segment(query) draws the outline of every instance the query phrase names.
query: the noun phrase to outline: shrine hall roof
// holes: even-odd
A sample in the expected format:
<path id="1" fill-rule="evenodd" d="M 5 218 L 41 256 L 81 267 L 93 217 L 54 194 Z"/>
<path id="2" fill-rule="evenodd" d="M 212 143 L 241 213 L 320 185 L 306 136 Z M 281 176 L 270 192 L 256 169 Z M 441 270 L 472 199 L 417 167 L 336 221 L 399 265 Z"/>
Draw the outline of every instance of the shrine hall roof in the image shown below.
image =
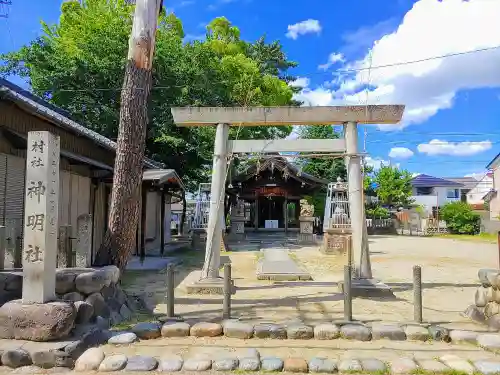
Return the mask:
<path id="1" fill-rule="evenodd" d="M 273 156 L 272 155 L 265 158 L 259 160 L 260 162 L 260 171 L 265 170 L 270 168 L 273 163 L 275 168 L 282 171 L 287 169 L 291 177 L 309 184 L 316 185 L 328 185 L 329 181 L 324 179 L 318 178 L 312 175 L 302 171 L 299 167 L 294 164 L 287 161 L 286 159 L 279 155 Z M 257 164 L 255 163 L 248 167 L 247 170 L 233 178 L 234 181 L 244 181 L 250 178 L 256 174 Z"/>

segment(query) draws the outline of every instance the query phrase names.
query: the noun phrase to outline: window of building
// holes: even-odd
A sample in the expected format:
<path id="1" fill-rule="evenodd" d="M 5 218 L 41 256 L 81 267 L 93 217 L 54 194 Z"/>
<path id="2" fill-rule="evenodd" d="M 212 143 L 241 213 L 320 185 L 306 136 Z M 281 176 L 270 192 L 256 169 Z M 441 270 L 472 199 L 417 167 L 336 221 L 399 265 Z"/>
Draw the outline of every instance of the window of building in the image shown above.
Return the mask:
<path id="1" fill-rule="evenodd" d="M 458 199 L 459 197 L 459 189 L 448 189 L 447 192 L 447 198 L 453 198 Z"/>
<path id="2" fill-rule="evenodd" d="M 432 195 L 433 191 L 432 187 L 417 187 L 416 190 L 416 195 Z"/>

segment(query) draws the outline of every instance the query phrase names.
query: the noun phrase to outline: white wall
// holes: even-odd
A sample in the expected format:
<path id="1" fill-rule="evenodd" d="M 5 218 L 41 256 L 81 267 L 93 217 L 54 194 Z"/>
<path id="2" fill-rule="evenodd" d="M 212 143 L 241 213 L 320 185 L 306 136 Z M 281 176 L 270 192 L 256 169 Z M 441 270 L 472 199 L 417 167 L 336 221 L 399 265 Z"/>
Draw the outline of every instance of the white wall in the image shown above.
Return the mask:
<path id="1" fill-rule="evenodd" d="M 416 188 L 413 188 L 413 194 L 412 198 L 415 204 L 423 205 L 425 210 L 429 213 L 432 211 L 432 207 L 438 206 L 442 206 L 449 202 L 456 201 L 460 201 L 460 197 L 458 198 L 447 198 L 448 187 L 433 187 L 431 195 L 416 195 Z"/>
<path id="2" fill-rule="evenodd" d="M 497 192 L 491 200 L 489 205 L 490 207 L 490 219 L 493 220 L 498 220 L 498 216 L 500 215 L 500 200 L 499 193 L 498 193 L 500 189 L 500 168 L 497 167 L 493 172 L 493 183 L 494 187 L 493 187 Z"/>
<path id="3" fill-rule="evenodd" d="M 472 189 L 467 195 L 467 203 L 472 204 L 479 204 L 484 203 L 483 197 L 493 188 L 493 178 L 487 175 L 485 175 L 480 181 L 479 179 L 477 186 Z"/>

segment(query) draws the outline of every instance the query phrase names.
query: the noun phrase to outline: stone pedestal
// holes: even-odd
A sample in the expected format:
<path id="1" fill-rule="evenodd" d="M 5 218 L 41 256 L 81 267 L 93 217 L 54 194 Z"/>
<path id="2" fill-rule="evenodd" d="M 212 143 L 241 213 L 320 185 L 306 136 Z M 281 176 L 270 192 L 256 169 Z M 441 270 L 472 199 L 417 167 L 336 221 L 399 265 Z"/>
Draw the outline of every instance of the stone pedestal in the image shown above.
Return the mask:
<path id="1" fill-rule="evenodd" d="M 193 271 L 185 278 L 179 287 L 183 289 L 186 293 L 191 294 L 210 294 L 223 295 L 224 289 L 224 278 L 210 279 L 201 279 L 201 271 Z M 231 281 L 232 289 L 230 294 L 235 294 L 236 290 L 233 279 Z"/>
<path id="2" fill-rule="evenodd" d="M 306 216 L 300 216 L 299 218 L 300 226 L 300 230 L 298 238 L 298 243 L 301 244 L 314 244 L 315 242 L 314 234 L 313 233 L 313 229 L 314 217 Z"/>
<path id="3" fill-rule="evenodd" d="M 245 225 L 244 225 L 246 220 L 245 217 L 237 216 L 235 217 L 231 217 L 231 230 L 229 238 L 230 241 L 243 241 L 245 238 Z"/>
<path id="4" fill-rule="evenodd" d="M 351 234 L 349 230 L 345 229 L 331 229 L 326 230 L 324 234 L 322 246 L 320 247 L 320 251 L 325 254 L 345 254 L 350 252 L 351 246 Z"/>
<path id="5" fill-rule="evenodd" d="M 356 278 L 351 280 L 351 293 L 352 297 L 394 297 L 393 293 L 389 286 L 375 279 L 370 279 Z M 344 282 L 340 281 L 338 284 L 338 289 L 341 294 L 344 290 Z"/>
<path id="6" fill-rule="evenodd" d="M 202 228 L 201 229 L 197 228 L 192 230 L 192 245 L 193 249 L 198 249 L 200 250 L 205 249 L 206 243 L 206 229 Z"/>

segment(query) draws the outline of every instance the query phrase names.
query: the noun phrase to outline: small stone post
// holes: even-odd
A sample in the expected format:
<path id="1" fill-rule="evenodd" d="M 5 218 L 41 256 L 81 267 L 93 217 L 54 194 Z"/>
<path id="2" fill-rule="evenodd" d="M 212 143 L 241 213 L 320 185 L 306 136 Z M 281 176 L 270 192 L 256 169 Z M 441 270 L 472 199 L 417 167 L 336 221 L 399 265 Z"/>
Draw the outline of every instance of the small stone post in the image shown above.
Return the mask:
<path id="1" fill-rule="evenodd" d="M 23 253 L 23 280 L 22 297 L 23 303 L 45 303 L 55 299 L 55 291 L 57 252 L 58 211 L 59 191 L 59 168 L 60 154 L 59 137 L 47 131 L 28 132 L 27 153 L 26 184 Z"/>
<path id="2" fill-rule="evenodd" d="M 224 264 L 224 279 L 223 302 L 223 319 L 230 319 L 231 315 L 231 295 L 232 291 L 231 272 L 231 264 L 227 263 L 228 264 Z"/>
<path id="3" fill-rule="evenodd" d="M 92 246 L 92 240 L 93 220 L 92 215 L 88 214 L 83 214 L 77 217 L 77 223 L 76 254 L 75 266 L 85 268 L 91 266 Z"/>
<path id="4" fill-rule="evenodd" d="M 314 212 L 314 206 L 308 204 L 307 200 L 301 200 L 300 203 L 299 229 L 299 233 L 298 242 L 301 244 L 310 244 L 314 243 L 313 225 L 315 220 L 313 216 Z"/>
<path id="5" fill-rule="evenodd" d="M 418 323 L 422 323 L 423 319 L 422 291 L 421 266 L 413 266 L 413 278 L 414 300 L 414 320 Z"/>
<path id="6" fill-rule="evenodd" d="M 174 305 L 175 301 L 174 288 L 174 265 L 170 262 L 167 266 L 167 272 L 166 270 L 167 278 L 167 289 L 166 293 L 167 311 L 167 317 L 170 318 L 174 318 Z"/>
<path id="7" fill-rule="evenodd" d="M 73 258 L 71 242 L 71 234 L 72 226 L 60 226 L 59 231 L 58 245 L 57 264 L 58 268 L 69 268 L 73 266 Z"/>
<path id="8" fill-rule="evenodd" d="M 0 270 L 3 270 L 5 266 L 4 264 L 5 262 L 6 249 L 7 245 L 6 236 L 6 230 L 5 226 L 0 226 Z"/>
<path id="9" fill-rule="evenodd" d="M 351 287 L 352 271 L 352 267 L 349 265 L 344 265 L 344 283 L 343 287 L 344 301 L 344 319 L 349 322 L 352 321 L 352 298 Z"/>

